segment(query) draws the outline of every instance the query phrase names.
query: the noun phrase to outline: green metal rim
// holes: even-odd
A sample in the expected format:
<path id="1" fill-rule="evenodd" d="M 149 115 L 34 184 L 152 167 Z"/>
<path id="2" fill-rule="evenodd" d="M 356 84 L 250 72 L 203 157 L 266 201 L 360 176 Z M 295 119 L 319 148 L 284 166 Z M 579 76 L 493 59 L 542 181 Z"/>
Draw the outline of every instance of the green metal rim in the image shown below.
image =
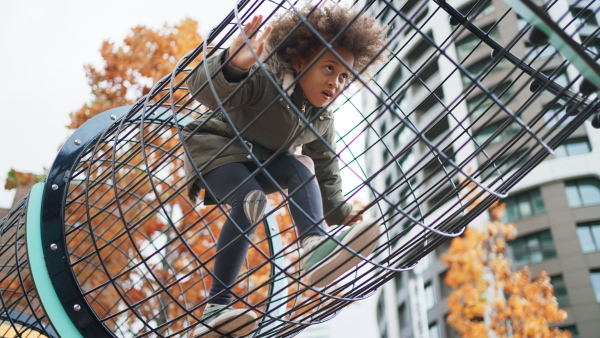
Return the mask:
<path id="1" fill-rule="evenodd" d="M 60 301 L 52 283 L 51 282 L 45 262 L 42 248 L 41 227 L 41 213 L 42 197 L 45 184 L 42 182 L 35 185 L 31 190 L 29 196 L 27 212 L 26 233 L 26 241 L 27 253 L 34 284 L 40 298 L 41 303 L 53 326 L 60 337 L 79 338 L 84 338 L 70 319 Z"/>

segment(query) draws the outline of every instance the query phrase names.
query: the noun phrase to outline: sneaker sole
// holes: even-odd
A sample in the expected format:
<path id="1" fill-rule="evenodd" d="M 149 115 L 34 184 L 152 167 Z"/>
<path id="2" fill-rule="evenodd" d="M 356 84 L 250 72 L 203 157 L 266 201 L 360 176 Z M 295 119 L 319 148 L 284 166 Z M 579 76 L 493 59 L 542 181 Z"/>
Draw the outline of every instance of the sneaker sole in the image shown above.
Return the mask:
<path id="1" fill-rule="evenodd" d="M 363 261 L 362 258 L 345 249 L 340 249 L 325 261 L 316 265 L 306 276 L 309 284 L 315 287 L 321 288 L 330 284 L 340 276 Z M 341 243 L 356 252 L 365 257 L 371 254 L 377 245 L 376 239 L 380 234 L 378 223 L 370 223 L 373 221 L 365 221 L 354 226 L 351 231 L 342 239 Z"/>
<path id="2" fill-rule="evenodd" d="M 254 312 L 240 309 L 239 311 L 232 311 L 231 315 L 223 318 L 217 318 L 209 323 L 207 324 L 217 331 L 212 331 L 207 327 L 203 327 L 197 330 L 201 332 L 192 332 L 191 336 L 195 338 L 207 338 L 236 337 L 245 337 L 255 329 L 257 325 L 256 321 L 257 317 Z"/>

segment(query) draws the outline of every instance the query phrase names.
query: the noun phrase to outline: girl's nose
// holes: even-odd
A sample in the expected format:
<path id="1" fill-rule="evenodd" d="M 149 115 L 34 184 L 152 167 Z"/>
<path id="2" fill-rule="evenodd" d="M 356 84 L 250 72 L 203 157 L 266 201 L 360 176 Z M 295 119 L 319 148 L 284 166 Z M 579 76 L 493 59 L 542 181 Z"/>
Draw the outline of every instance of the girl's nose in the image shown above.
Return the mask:
<path id="1" fill-rule="evenodd" d="M 329 86 L 333 88 L 335 88 L 339 87 L 339 82 L 337 78 L 338 77 L 329 77 Z"/>

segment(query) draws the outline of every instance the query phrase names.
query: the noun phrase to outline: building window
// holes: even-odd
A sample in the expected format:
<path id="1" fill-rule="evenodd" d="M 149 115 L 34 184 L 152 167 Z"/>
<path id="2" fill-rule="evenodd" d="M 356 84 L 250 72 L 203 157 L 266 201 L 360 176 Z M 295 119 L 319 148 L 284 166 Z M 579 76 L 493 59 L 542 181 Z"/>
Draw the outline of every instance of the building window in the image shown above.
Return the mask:
<path id="1" fill-rule="evenodd" d="M 594 12 L 592 9 L 587 8 L 570 7 L 570 11 L 574 18 L 576 23 L 580 26 L 585 26 L 583 25 L 592 26 L 598 26 L 598 21 Z"/>
<path id="2" fill-rule="evenodd" d="M 555 149 L 554 154 L 557 158 L 572 156 L 583 154 L 591 153 L 591 146 L 587 137 L 581 137 L 579 138 L 575 138 L 567 140 L 562 144 Z"/>
<path id="3" fill-rule="evenodd" d="M 482 74 L 487 71 L 491 64 L 495 62 L 495 60 L 488 57 L 486 57 L 466 67 L 465 69 L 471 76 L 473 78 L 477 79 Z M 503 59 L 494 65 L 490 72 L 491 73 L 496 73 L 499 71 L 505 70 L 509 65 L 509 63 Z M 463 84 L 466 86 L 472 82 L 468 75 L 462 74 Z"/>
<path id="4" fill-rule="evenodd" d="M 404 328 L 409 326 L 409 322 L 410 318 L 409 317 L 409 313 L 407 308 L 406 303 L 402 303 L 398 308 L 398 318 L 401 330 Z"/>
<path id="5" fill-rule="evenodd" d="M 434 90 L 427 95 L 427 97 L 419 103 L 414 110 L 416 113 L 419 121 L 425 120 L 423 121 L 429 122 L 437 116 L 445 112 L 447 110 L 443 107 L 444 97 L 444 92 L 441 86 L 440 86 Z M 428 117 L 427 115 L 433 115 Z M 405 122 L 400 122 L 403 124 Z"/>
<path id="6" fill-rule="evenodd" d="M 397 90 L 400 83 L 403 77 L 402 73 L 402 69 L 401 67 L 397 67 L 394 71 L 393 75 L 389 78 L 388 82 L 386 85 L 387 92 L 393 92 Z"/>
<path id="7" fill-rule="evenodd" d="M 424 288 L 424 292 L 425 304 L 427 310 L 429 310 L 433 308 L 435 304 L 435 292 L 432 281 L 430 282 L 425 284 Z"/>
<path id="8" fill-rule="evenodd" d="M 559 327 L 560 330 L 566 331 L 571 333 L 571 337 L 574 338 L 579 338 L 578 330 L 577 329 L 576 325 L 571 325 L 569 326 Z"/>
<path id="9" fill-rule="evenodd" d="M 509 139 L 518 133 L 521 129 L 519 125 L 515 122 L 512 122 L 507 125 L 504 125 L 509 121 L 505 119 L 505 120 L 494 122 L 481 128 L 474 133 L 475 139 L 478 144 L 482 144 L 492 137 L 494 133 L 499 132 L 494 138 L 490 140 L 490 144 L 494 144 L 499 143 L 505 141 Z"/>
<path id="10" fill-rule="evenodd" d="M 405 58 L 408 62 L 410 68 L 415 69 L 419 69 L 422 64 L 418 62 L 430 59 L 424 55 L 432 55 L 432 43 L 423 37 L 407 54 Z M 437 60 L 430 60 L 429 66 L 436 65 L 432 67 L 437 67 Z M 428 31 L 424 33 L 429 37 L 433 36 L 432 31 Z M 427 66 L 423 66 L 420 72 L 426 72 L 424 70 Z M 432 38 L 431 41 L 435 41 Z"/>
<path id="11" fill-rule="evenodd" d="M 448 132 L 450 128 L 449 122 L 447 116 L 445 116 L 432 126 L 429 127 L 425 132 L 425 136 L 428 140 L 432 141 L 437 139 L 438 138 L 443 135 L 447 137 L 448 135 L 447 131 Z"/>
<path id="12" fill-rule="evenodd" d="M 376 312 L 377 310 L 377 322 L 380 335 L 381 338 L 387 337 L 387 322 L 385 319 L 385 301 L 382 293 L 380 297 L 378 302 Z"/>
<path id="13" fill-rule="evenodd" d="M 440 331 L 436 321 L 435 323 L 430 324 L 428 330 L 429 334 L 429 338 L 440 338 Z"/>
<path id="14" fill-rule="evenodd" d="M 506 208 L 506 212 L 503 221 L 508 222 L 514 222 L 540 214 L 545 212 L 545 206 L 539 189 L 537 188 L 532 190 L 526 191 L 507 198 L 504 201 Z"/>
<path id="15" fill-rule="evenodd" d="M 438 185 L 436 186 L 437 192 L 433 195 L 427 201 L 427 206 L 428 210 L 436 209 L 439 208 L 442 204 L 446 204 L 452 202 L 458 202 L 456 191 L 451 183 L 448 182 L 442 186 Z"/>
<path id="16" fill-rule="evenodd" d="M 494 102 L 487 93 L 482 93 L 477 95 L 471 96 L 466 99 L 466 103 L 471 119 L 475 119 L 479 118 L 482 114 L 489 111 L 493 111 L 492 105 L 494 105 Z M 506 101 L 513 96 L 513 91 L 511 87 L 512 83 L 510 82 L 506 82 L 496 86 L 491 92 L 498 98 L 500 102 Z M 498 106 L 495 106 L 495 109 L 498 109 Z"/>
<path id="17" fill-rule="evenodd" d="M 408 272 L 400 272 L 395 278 L 395 284 L 396 292 L 398 293 L 402 291 L 405 287 L 406 285 L 406 281 L 405 274 Z"/>
<path id="18" fill-rule="evenodd" d="M 595 293 L 596 299 L 596 301 L 600 303 L 600 270 L 595 270 L 597 271 L 592 271 L 590 275 L 593 288 Z"/>
<path id="19" fill-rule="evenodd" d="M 445 281 L 446 276 L 448 271 L 445 271 L 439 275 L 439 278 L 441 293 L 442 298 L 446 298 L 453 292 L 453 288 L 448 285 Z"/>
<path id="20" fill-rule="evenodd" d="M 420 91 L 424 89 L 429 92 L 433 85 L 434 79 L 439 78 L 439 67 L 437 62 L 437 58 L 432 60 L 428 61 L 426 66 L 423 66 L 421 70 L 416 74 L 411 77 L 411 82 L 409 85 L 412 91 L 415 95 L 419 95 Z M 418 67 L 417 65 L 413 67 Z"/>
<path id="21" fill-rule="evenodd" d="M 479 18 L 487 15 L 493 13 L 495 9 L 491 0 L 486 0 L 482 1 L 478 0 L 475 0 L 465 6 L 458 9 L 462 14 L 467 16 L 471 20 L 477 17 Z"/>
<path id="22" fill-rule="evenodd" d="M 480 44 L 481 40 L 474 35 L 470 33 L 467 37 L 462 39 L 455 44 L 459 60 L 463 60 Z"/>
<path id="23" fill-rule="evenodd" d="M 385 180 L 386 188 L 392 187 L 392 180 L 393 180 L 392 176 L 387 176 Z"/>
<path id="24" fill-rule="evenodd" d="M 485 46 L 478 37 L 470 33 L 469 35 L 457 42 L 455 44 L 459 60 L 464 60 L 474 49 L 483 44 Z M 493 25 L 489 25 L 480 29 L 486 32 L 492 39 L 497 40 L 499 37 L 499 30 L 497 25 L 492 29 Z"/>
<path id="25" fill-rule="evenodd" d="M 583 253 L 588 253 L 593 252 L 600 251 L 600 221 L 594 221 L 596 222 L 583 223 L 577 225 L 577 232 L 580 243 Z"/>
<path id="26" fill-rule="evenodd" d="M 509 171 L 516 170 L 524 165 L 530 158 L 530 154 L 525 150 L 520 150 L 501 157 L 497 159 L 491 159 L 487 162 L 482 165 L 483 171 L 481 175 L 484 179 L 487 179 L 508 173 Z"/>
<path id="27" fill-rule="evenodd" d="M 567 115 L 563 105 L 559 104 L 555 104 L 549 107 L 549 104 L 544 106 L 543 111 L 545 109 L 544 118 L 547 123 L 547 128 L 553 127 L 558 124 L 562 126 L 566 125 L 570 123 L 574 120 L 575 116 Z"/>
<path id="28" fill-rule="evenodd" d="M 417 0 L 408 0 L 401 8 L 400 10 L 403 14 L 408 15 L 412 10 L 416 8 L 416 5 L 420 2 Z"/>
<path id="29" fill-rule="evenodd" d="M 512 257 L 516 267 L 520 267 L 529 264 L 542 262 L 544 260 L 556 257 L 556 251 L 554 245 L 552 236 L 549 230 L 540 232 L 518 238 L 508 244 L 509 246 Z"/>
<path id="30" fill-rule="evenodd" d="M 566 191 L 569 207 L 574 208 L 591 205 L 600 204 L 600 181 L 595 178 L 583 178 L 585 179 L 580 179 L 568 181 L 565 183 L 566 187 Z"/>
<path id="31" fill-rule="evenodd" d="M 445 323 L 446 337 L 449 338 L 460 338 L 460 334 L 449 324 L 448 323 L 447 317 L 446 315 L 445 321 L 446 325 Z"/>
<path id="32" fill-rule="evenodd" d="M 561 86 L 567 88 L 570 82 L 566 69 L 562 69 L 558 71 L 556 70 L 558 69 L 550 69 L 548 70 L 543 70 L 542 73 L 551 80 Z"/>
<path id="33" fill-rule="evenodd" d="M 550 44 L 544 45 L 536 48 L 529 40 L 525 40 L 525 57 L 529 60 L 548 59 L 546 58 L 552 57 L 558 54 L 558 51 Z"/>
<path id="34" fill-rule="evenodd" d="M 445 253 L 447 253 L 450 247 L 452 240 L 452 238 L 446 238 L 437 246 L 435 250 L 435 254 L 437 258 L 441 258 Z"/>
<path id="35" fill-rule="evenodd" d="M 555 297 L 556 297 L 559 304 L 559 307 L 564 308 L 562 307 L 570 306 L 570 303 L 568 295 L 566 286 L 562 275 L 558 275 L 556 276 L 551 276 L 551 283 L 553 287 Z"/>
<path id="36" fill-rule="evenodd" d="M 585 47 L 585 51 L 592 55 L 592 57 L 594 57 L 600 54 L 600 38 L 594 37 L 585 36 L 581 36 L 582 41 L 584 41 L 583 46 Z"/>
<path id="37" fill-rule="evenodd" d="M 418 196 L 416 194 L 414 188 L 416 184 L 415 180 L 411 179 L 410 181 L 400 182 L 397 184 L 403 188 L 400 192 L 400 199 L 399 201 L 402 208 L 405 209 L 414 204 Z M 404 168 L 399 176 L 403 177 L 407 177 L 403 174 L 411 167 Z M 389 192 L 392 193 L 392 191 Z"/>
<path id="38" fill-rule="evenodd" d="M 455 161 L 455 154 L 453 147 L 448 147 L 440 153 L 434 152 L 432 150 L 431 154 L 424 156 L 424 158 L 431 158 L 423 168 L 425 176 L 438 173 L 444 173 L 444 168 L 451 170 L 453 169 L 453 165 L 450 163 Z"/>
<path id="39" fill-rule="evenodd" d="M 421 217 L 418 209 L 416 210 L 415 210 L 410 214 L 412 218 L 406 217 L 402 214 L 402 219 L 406 219 L 402 222 L 401 227 L 402 231 L 412 228 L 415 226 L 415 222 L 411 219 L 417 219 L 417 221 Z M 411 266 L 413 263 L 415 262 L 411 262 Z"/>

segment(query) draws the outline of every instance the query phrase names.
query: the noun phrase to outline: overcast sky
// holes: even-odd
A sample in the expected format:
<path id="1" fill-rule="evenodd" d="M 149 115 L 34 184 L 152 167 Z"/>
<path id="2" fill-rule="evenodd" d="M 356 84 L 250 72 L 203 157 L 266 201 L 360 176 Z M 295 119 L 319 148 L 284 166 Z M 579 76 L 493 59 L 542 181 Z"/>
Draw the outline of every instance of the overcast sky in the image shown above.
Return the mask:
<path id="1" fill-rule="evenodd" d="M 200 22 L 200 32 L 204 37 L 233 8 L 234 0 L 178 0 L 169 2 L 149 0 L 126 0 L 82 1 L 54 0 L 8 1 L 0 0 L 0 120 L 0 207 L 9 208 L 14 194 L 3 189 L 7 173 L 11 168 L 26 172 L 43 173 L 44 168 L 50 168 L 60 146 L 68 137 L 70 133 L 66 128 L 69 114 L 82 106 L 91 97 L 83 66 L 90 63 L 100 65 L 99 49 L 103 40 L 120 42 L 135 25 L 144 25 L 156 28 L 166 23 L 173 24 L 188 16 Z M 332 321 L 329 330 L 331 338 L 344 337 L 372 337 L 376 336 L 372 299 L 368 299 L 352 306 Z"/>
<path id="2" fill-rule="evenodd" d="M 49 1 L 36 0 L 32 1 L 3 1 L 0 13 L 0 166 L 0 207 L 10 207 L 14 194 L 3 189 L 7 172 L 12 168 L 21 171 L 42 173 L 44 168 L 50 168 L 59 148 L 69 135 L 69 131 L 64 126 L 68 124 L 69 113 L 75 111 L 90 99 L 90 90 L 82 67 L 89 63 L 100 65 L 99 49 L 103 40 L 119 42 L 129 33 L 130 28 L 141 24 L 156 28 L 166 23 L 175 24 L 187 16 L 200 21 L 200 29 L 203 36 L 213 27 L 220 22 L 231 9 L 234 0 L 207 1 L 203 0 L 171 1 L 137 0 L 71 1 L 63 0 Z"/>

